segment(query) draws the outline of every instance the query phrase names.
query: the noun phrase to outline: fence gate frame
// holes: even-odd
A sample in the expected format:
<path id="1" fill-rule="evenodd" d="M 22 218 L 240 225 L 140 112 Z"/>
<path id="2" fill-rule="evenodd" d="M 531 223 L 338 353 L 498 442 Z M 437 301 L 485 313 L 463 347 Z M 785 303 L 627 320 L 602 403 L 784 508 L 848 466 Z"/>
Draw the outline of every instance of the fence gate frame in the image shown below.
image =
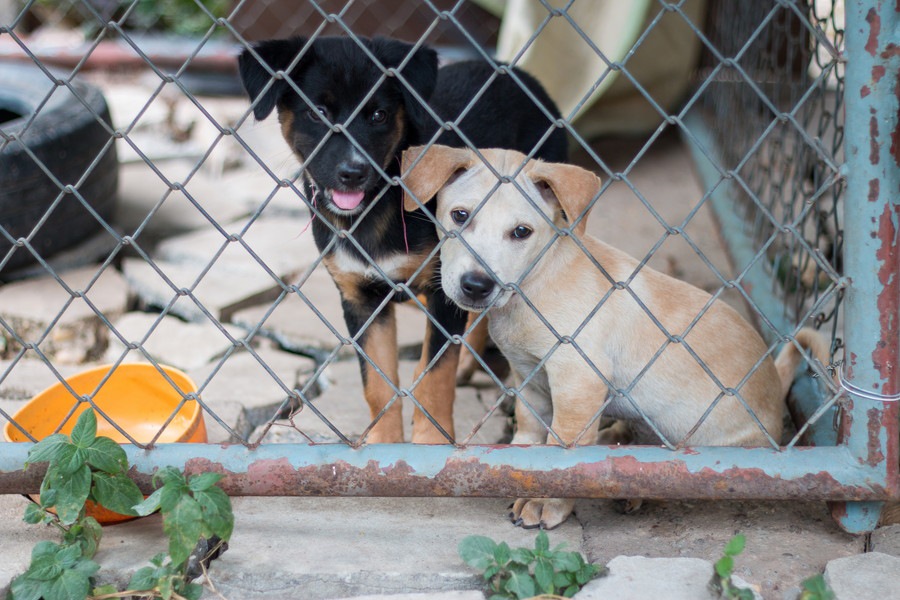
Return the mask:
<path id="1" fill-rule="evenodd" d="M 191 473 L 210 470 L 224 475 L 221 485 L 229 495 L 288 496 L 411 496 L 528 497 L 830 500 L 836 521 L 847 531 L 855 533 L 874 530 L 884 501 L 900 499 L 898 425 L 900 334 L 900 62 L 900 2 L 846 1 L 845 155 L 844 244 L 845 336 L 845 364 L 840 375 L 843 398 L 836 446 L 773 448 L 694 447 L 678 450 L 644 446 L 621 447 L 479 446 L 376 444 L 353 448 L 343 444 L 269 444 L 256 447 L 241 445 L 162 444 L 149 450 L 126 444 L 125 450 L 134 467 L 130 473 L 144 492 L 150 493 L 152 472 L 169 464 Z M 0 493 L 38 493 L 44 470 L 38 466 L 23 470 L 30 443 L 0 443 Z M 697 119 L 670 117 L 670 122 L 690 131 L 685 140 L 695 150 L 710 143 Z M 817 425 L 831 427 L 831 419 L 818 419 Z"/>

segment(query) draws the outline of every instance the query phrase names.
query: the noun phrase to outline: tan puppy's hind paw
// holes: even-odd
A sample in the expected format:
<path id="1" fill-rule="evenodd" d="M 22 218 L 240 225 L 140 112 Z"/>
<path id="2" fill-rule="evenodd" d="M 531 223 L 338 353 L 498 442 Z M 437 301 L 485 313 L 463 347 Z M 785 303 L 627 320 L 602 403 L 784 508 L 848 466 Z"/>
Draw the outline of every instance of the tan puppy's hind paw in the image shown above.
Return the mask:
<path id="1" fill-rule="evenodd" d="M 564 522 L 573 511 L 575 503 L 575 499 L 564 499 L 555 498 L 551 499 L 517 499 L 510 509 L 509 517 L 513 524 L 528 529 L 535 528 L 552 529 Z"/>
<path id="2" fill-rule="evenodd" d="M 598 435 L 597 445 L 625 445 L 633 443 L 634 439 L 634 435 L 630 425 L 627 421 L 621 420 L 616 420 L 608 426 L 601 428 Z"/>

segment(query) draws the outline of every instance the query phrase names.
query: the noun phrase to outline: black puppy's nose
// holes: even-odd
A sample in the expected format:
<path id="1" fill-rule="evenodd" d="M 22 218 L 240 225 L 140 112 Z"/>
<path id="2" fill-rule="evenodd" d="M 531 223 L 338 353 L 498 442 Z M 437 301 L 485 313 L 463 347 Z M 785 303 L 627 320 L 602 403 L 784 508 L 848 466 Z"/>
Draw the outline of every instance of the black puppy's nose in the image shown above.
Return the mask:
<path id="1" fill-rule="evenodd" d="M 460 285 L 463 292 L 467 297 L 473 300 L 484 300 L 491 293 L 494 288 L 495 283 L 487 274 L 476 272 L 467 272 L 460 277 Z"/>
<path id="2" fill-rule="evenodd" d="M 338 165 L 337 170 L 337 176 L 340 183 L 348 188 L 358 188 L 365 181 L 367 172 L 366 164 L 362 162 L 353 162 L 347 161 Z"/>

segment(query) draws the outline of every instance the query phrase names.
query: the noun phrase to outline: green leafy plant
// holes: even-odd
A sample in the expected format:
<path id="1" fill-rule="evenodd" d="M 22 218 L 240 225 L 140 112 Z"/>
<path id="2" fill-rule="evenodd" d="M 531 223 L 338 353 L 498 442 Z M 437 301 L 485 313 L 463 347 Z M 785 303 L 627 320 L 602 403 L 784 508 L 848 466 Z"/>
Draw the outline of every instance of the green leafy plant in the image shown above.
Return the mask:
<path id="1" fill-rule="evenodd" d="M 12 600 L 67 600 L 87 598 L 99 565 L 92 560 L 100 544 L 102 529 L 97 520 L 86 514 L 90 502 L 125 515 L 144 516 L 161 509 L 164 530 L 169 542 L 169 552 L 157 555 L 151 561 L 152 566 L 140 569 L 133 576 L 128 591 L 119 592 L 107 585 L 92 592 L 105 598 L 132 596 L 197 599 L 203 588 L 191 582 L 223 549 L 233 530 L 233 515 L 229 498 L 216 484 L 222 476 L 211 473 L 196 474 L 188 480 L 175 468 L 167 467 L 155 474 L 153 480 L 158 489 L 145 499 L 139 488 L 127 475 L 128 464 L 126 452 L 110 438 L 96 435 L 97 421 L 93 410 L 86 410 L 79 417 L 70 435 L 54 434 L 35 444 L 29 451 L 26 466 L 47 461 L 48 467 L 41 486 L 39 499 L 26 507 L 24 520 L 31 524 L 43 523 L 57 528 L 63 537 L 61 543 L 42 541 L 35 546 L 28 569 L 10 583 L 10 593 Z"/>
<path id="2" fill-rule="evenodd" d="M 223 476 L 213 473 L 204 473 L 192 476 L 188 481 L 178 469 L 166 467 L 154 475 L 154 482 L 161 485 L 157 490 L 135 508 L 140 516 L 161 510 L 163 517 L 163 528 L 169 542 L 169 554 L 159 554 L 151 560 L 152 566 L 140 569 L 134 575 L 128 587 L 138 590 L 158 590 L 163 599 L 173 598 L 173 593 L 188 599 L 199 598 L 203 587 L 189 582 L 196 573 L 196 568 L 221 550 L 233 531 L 233 515 L 229 498 L 216 484 Z M 204 540 L 212 540 L 213 544 L 206 557 L 195 557 L 194 561 L 190 560 L 194 551 Z"/>
<path id="3" fill-rule="evenodd" d="M 539 594 L 555 594 L 570 598 L 594 577 L 605 575 L 608 571 L 606 567 L 586 562 L 580 553 L 562 550 L 563 544 L 551 550 L 546 532 L 540 531 L 535 541 L 534 549 L 522 548 L 511 549 L 505 542 L 498 543 L 485 536 L 468 536 L 459 543 L 458 553 L 465 563 L 481 571 L 491 593 L 489 600 L 530 598 Z"/>
<path id="4" fill-rule="evenodd" d="M 825 580 L 822 574 L 818 574 L 803 581 L 801 585 L 801 592 L 798 597 L 798 600 L 835 600 L 835 594 Z"/>
<path id="5" fill-rule="evenodd" d="M 734 558 L 744 551 L 746 541 L 744 534 L 738 534 L 731 538 L 724 548 L 724 555 L 714 564 L 714 574 L 710 586 L 722 598 L 730 600 L 754 600 L 753 590 L 738 587 L 733 583 L 732 578 L 734 567 Z"/>

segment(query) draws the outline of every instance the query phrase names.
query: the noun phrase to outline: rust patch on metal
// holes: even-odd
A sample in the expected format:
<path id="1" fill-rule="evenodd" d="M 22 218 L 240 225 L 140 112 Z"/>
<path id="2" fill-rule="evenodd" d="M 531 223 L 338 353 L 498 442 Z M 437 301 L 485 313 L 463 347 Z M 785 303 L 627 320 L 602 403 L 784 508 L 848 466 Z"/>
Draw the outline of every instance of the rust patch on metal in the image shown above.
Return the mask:
<path id="1" fill-rule="evenodd" d="M 888 43 L 883 51 L 880 56 L 884 59 L 888 59 L 892 58 L 896 56 L 900 56 L 900 45 L 893 43 Z"/>
<path id="2" fill-rule="evenodd" d="M 860 90 L 860 94 L 861 98 L 864 98 L 870 95 L 871 91 L 870 87 L 868 85 L 864 85 Z"/>
<path id="3" fill-rule="evenodd" d="M 884 454 L 881 449 L 880 442 L 880 435 L 882 428 L 882 413 L 880 409 L 876 408 L 872 408 L 867 411 L 868 422 L 867 427 L 868 432 L 867 455 L 866 463 L 874 467 L 884 461 Z"/>
<path id="4" fill-rule="evenodd" d="M 869 35 L 865 45 L 865 49 L 871 56 L 875 56 L 878 46 L 878 38 L 880 33 L 881 25 L 880 15 L 874 7 L 870 8 L 866 16 L 866 20 L 870 27 Z"/>
<path id="5" fill-rule="evenodd" d="M 869 181 L 869 192 L 867 197 L 869 202 L 875 202 L 879 199 L 880 191 L 880 180 L 876 178 Z"/>
<path id="6" fill-rule="evenodd" d="M 853 400 L 848 398 L 843 410 L 840 411 L 840 421 L 837 433 L 837 440 L 838 444 L 842 444 L 849 437 L 853 422 L 852 410 Z"/>
<path id="7" fill-rule="evenodd" d="M 896 222 L 900 220 L 900 205 L 886 204 L 879 220 L 878 235 L 881 245 L 876 251 L 876 257 L 881 266 L 878 272 L 878 278 L 883 288 L 877 299 L 877 304 L 881 329 L 881 338 L 872 355 L 872 360 L 884 383 L 881 393 L 885 395 L 893 395 L 900 391 L 898 383 L 897 364 L 900 352 L 900 327 L 898 327 L 898 315 L 900 315 L 900 251 L 898 251 L 898 235 Z"/>
<path id="8" fill-rule="evenodd" d="M 27 469 L 10 472 L 0 472 L 0 494 L 39 493 L 42 481 L 46 473 L 47 467 L 47 463 L 37 463 L 29 465 Z"/>
<path id="9" fill-rule="evenodd" d="M 877 112 L 875 108 L 870 108 L 870 114 L 871 112 L 869 127 L 870 154 L 869 159 L 872 165 L 877 165 L 880 161 L 880 145 L 878 139 L 879 132 L 878 123 Z"/>
<path id="10" fill-rule="evenodd" d="M 872 67 L 872 79 L 873 83 L 877 84 L 886 73 L 886 68 L 882 65 L 876 65 Z"/>
<path id="11" fill-rule="evenodd" d="M 849 354 L 849 360 L 845 361 L 844 367 L 846 368 L 846 373 L 847 377 L 851 380 L 853 379 L 854 371 L 857 361 L 857 355 L 851 351 Z"/>

